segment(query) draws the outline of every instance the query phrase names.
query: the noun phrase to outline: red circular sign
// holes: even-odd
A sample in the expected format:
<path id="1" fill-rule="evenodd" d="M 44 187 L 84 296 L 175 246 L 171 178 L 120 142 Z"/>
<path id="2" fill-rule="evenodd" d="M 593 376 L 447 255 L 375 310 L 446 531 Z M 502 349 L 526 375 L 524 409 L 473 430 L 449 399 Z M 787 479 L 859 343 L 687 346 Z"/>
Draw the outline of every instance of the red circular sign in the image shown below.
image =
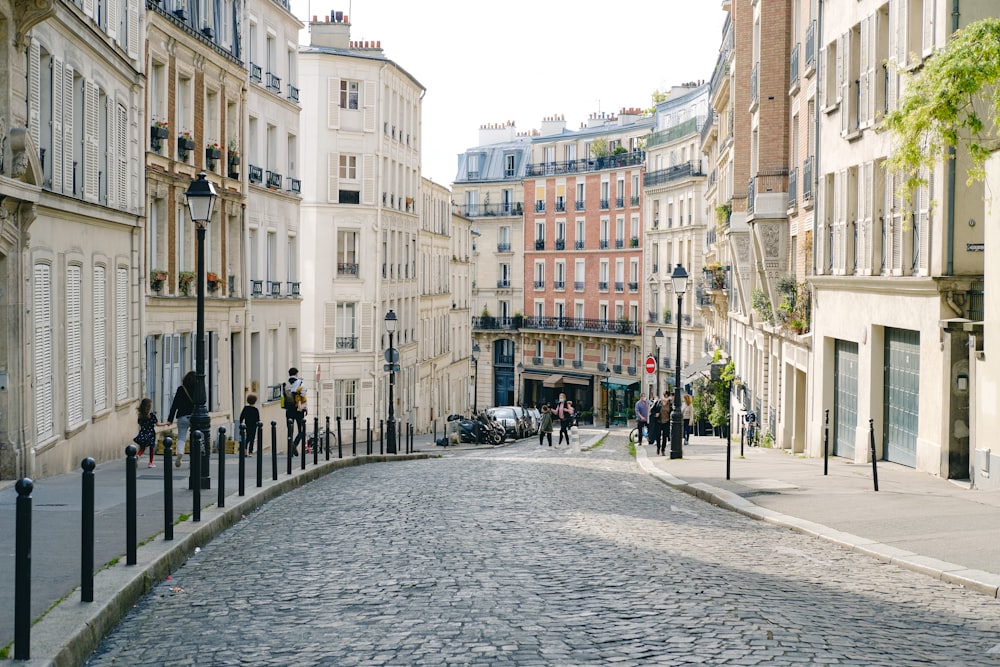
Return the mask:
<path id="1" fill-rule="evenodd" d="M 648 356 L 645 362 L 645 369 L 648 374 L 653 374 L 657 371 L 657 366 L 656 359 L 652 356 Z"/>

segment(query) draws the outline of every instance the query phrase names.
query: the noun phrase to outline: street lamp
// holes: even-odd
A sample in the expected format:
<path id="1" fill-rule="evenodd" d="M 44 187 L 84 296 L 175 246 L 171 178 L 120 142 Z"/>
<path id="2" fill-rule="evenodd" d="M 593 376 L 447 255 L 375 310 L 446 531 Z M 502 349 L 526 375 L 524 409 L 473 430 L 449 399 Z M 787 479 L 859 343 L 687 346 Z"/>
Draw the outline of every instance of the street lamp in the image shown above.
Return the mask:
<path id="1" fill-rule="evenodd" d="M 656 398 L 659 399 L 660 395 L 660 370 L 661 356 L 660 352 L 664 337 L 662 330 L 658 328 L 656 333 L 653 337 L 656 351 Z"/>
<path id="2" fill-rule="evenodd" d="M 523 389 L 521 385 L 521 379 L 523 372 L 524 368 L 523 363 L 519 362 L 516 368 L 518 376 L 517 379 L 517 387 L 519 402 L 515 399 L 515 404 L 523 406 L 524 402 Z"/>
<path id="3" fill-rule="evenodd" d="M 686 290 L 688 274 L 679 262 L 675 267 L 671 275 L 673 290 L 677 297 L 677 337 L 675 367 L 675 387 L 674 406 L 671 416 L 672 426 L 670 459 L 682 458 L 683 421 L 681 407 L 681 322 L 682 318 L 681 312 L 683 297 Z"/>
<path id="4" fill-rule="evenodd" d="M 201 451 L 197 453 L 192 450 L 192 455 L 200 455 L 200 489 L 211 489 L 211 482 L 209 469 L 211 426 L 207 405 L 205 378 L 205 281 L 206 273 L 204 251 L 206 227 L 211 220 L 217 193 L 212 183 L 206 179 L 206 172 L 201 172 L 196 179 L 192 181 L 185 193 L 190 216 L 196 226 L 197 234 L 197 290 L 196 313 L 196 367 L 197 389 L 190 424 L 192 431 L 201 433 Z M 195 488 L 195 479 L 189 478 L 189 488 Z M 192 434 L 191 442 L 196 442 Z"/>
<path id="5" fill-rule="evenodd" d="M 606 367 L 605 390 L 606 388 L 605 399 L 605 428 L 610 429 L 611 401 L 610 379 L 611 375 L 610 367 L 605 363 Z"/>
<path id="6" fill-rule="evenodd" d="M 475 369 L 474 382 L 473 408 L 472 411 L 474 415 L 477 411 L 478 376 L 478 359 L 475 353 L 480 352 L 480 348 L 477 343 L 473 343 L 472 349 L 473 355 L 470 357 Z"/>
<path id="7" fill-rule="evenodd" d="M 389 346 L 385 354 L 385 358 L 388 363 L 389 377 L 388 412 L 386 427 L 386 435 L 387 439 L 386 454 L 396 454 L 396 427 L 394 415 L 394 397 L 393 393 L 395 381 L 395 370 L 398 359 L 398 354 L 393 346 L 393 338 L 398 322 L 396 314 L 391 308 L 384 316 L 384 325 L 389 337 Z"/>

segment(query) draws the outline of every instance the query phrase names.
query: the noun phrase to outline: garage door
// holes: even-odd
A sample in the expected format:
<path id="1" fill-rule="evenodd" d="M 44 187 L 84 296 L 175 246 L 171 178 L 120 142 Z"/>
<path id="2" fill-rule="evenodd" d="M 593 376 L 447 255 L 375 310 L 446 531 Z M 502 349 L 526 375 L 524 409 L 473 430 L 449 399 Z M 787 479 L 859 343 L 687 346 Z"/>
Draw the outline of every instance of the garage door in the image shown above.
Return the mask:
<path id="1" fill-rule="evenodd" d="M 838 339 L 835 343 L 834 409 L 833 455 L 853 459 L 857 422 L 858 364 L 858 343 Z"/>
<path id="2" fill-rule="evenodd" d="M 887 460 L 911 467 L 915 467 L 916 448 L 918 428 L 919 378 L 919 332 L 907 330 L 886 328 L 885 337 L 884 408 L 884 456 Z"/>

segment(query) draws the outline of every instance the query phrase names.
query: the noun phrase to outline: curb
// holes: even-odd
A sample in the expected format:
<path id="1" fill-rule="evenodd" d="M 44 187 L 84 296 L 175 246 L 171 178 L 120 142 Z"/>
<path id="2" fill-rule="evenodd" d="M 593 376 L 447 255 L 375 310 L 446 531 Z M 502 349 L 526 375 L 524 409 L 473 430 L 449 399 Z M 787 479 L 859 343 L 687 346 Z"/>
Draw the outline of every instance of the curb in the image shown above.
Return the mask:
<path id="1" fill-rule="evenodd" d="M 691 484 L 657 468 L 649 459 L 644 448 L 636 447 L 636 460 L 643 471 L 677 490 L 682 491 L 719 507 L 777 526 L 793 530 L 906 569 L 996 598 L 1000 595 L 1000 575 L 973 569 L 932 558 L 831 528 L 814 522 L 784 514 L 758 506 L 751 501 L 730 491 L 702 483 Z"/>
<path id="2" fill-rule="evenodd" d="M 218 508 L 215 503 L 206 504 L 202 512 L 202 520 L 196 524 L 189 520 L 174 524 L 174 541 L 164 542 L 161 533 L 137 550 L 137 566 L 125 565 L 123 555 L 116 564 L 94 573 L 94 602 L 82 603 L 79 586 L 52 607 L 40 618 L 35 620 L 31 630 L 30 661 L 0 660 L 0 665 L 13 664 L 26 667 L 74 667 L 84 664 L 106 635 L 110 633 L 140 599 L 190 558 L 196 550 L 268 502 L 305 484 L 339 470 L 364 464 L 438 458 L 435 454 L 413 454 L 408 455 L 375 455 L 325 461 L 305 470 L 293 469 L 292 476 L 277 480 L 265 480 L 263 487 L 247 487 L 245 496 L 227 496 L 225 508 Z"/>

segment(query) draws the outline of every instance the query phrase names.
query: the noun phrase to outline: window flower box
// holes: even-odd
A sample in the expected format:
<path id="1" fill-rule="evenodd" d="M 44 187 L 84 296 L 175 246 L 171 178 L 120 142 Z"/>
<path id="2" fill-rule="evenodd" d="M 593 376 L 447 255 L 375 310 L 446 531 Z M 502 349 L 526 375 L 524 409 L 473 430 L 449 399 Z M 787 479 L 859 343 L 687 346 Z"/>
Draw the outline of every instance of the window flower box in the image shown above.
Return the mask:
<path id="1" fill-rule="evenodd" d="M 206 147 L 206 159 L 211 160 L 217 160 L 221 159 L 222 151 L 218 144 L 214 144 Z"/>
<path id="2" fill-rule="evenodd" d="M 179 273 L 179 288 L 182 295 L 190 295 L 192 291 L 192 286 L 194 285 L 196 278 L 196 273 L 189 271 L 183 271 Z"/>
<path id="3" fill-rule="evenodd" d="M 168 274 L 166 270 L 154 269 L 150 273 L 150 288 L 157 292 L 161 291 L 163 284 L 167 280 Z"/>
<path id="4" fill-rule="evenodd" d="M 216 292 L 219 287 L 219 279 L 217 275 L 213 272 L 208 272 L 206 275 L 206 286 L 208 291 L 212 293 Z"/>
<path id="5" fill-rule="evenodd" d="M 151 138 L 154 140 L 161 140 L 169 137 L 169 130 L 166 123 L 155 122 L 151 128 Z"/>
<path id="6" fill-rule="evenodd" d="M 189 152 L 194 149 L 195 145 L 194 139 L 189 133 L 185 132 L 178 136 L 177 140 L 178 144 L 178 150 L 182 152 Z"/>

